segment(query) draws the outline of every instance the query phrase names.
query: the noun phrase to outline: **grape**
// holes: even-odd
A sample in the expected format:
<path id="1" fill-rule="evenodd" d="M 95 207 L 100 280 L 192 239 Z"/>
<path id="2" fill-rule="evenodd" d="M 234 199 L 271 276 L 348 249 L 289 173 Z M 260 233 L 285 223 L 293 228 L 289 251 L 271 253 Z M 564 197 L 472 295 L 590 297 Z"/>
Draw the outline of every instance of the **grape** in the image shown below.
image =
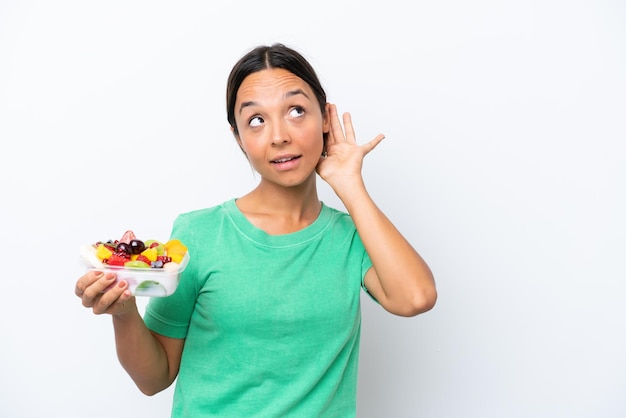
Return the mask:
<path id="1" fill-rule="evenodd" d="M 139 254 L 144 251 L 146 247 L 143 241 L 136 239 L 134 239 L 130 241 L 130 248 L 132 252 L 132 254 Z"/>
<path id="2" fill-rule="evenodd" d="M 120 253 L 124 253 L 129 255 L 132 254 L 132 250 L 130 245 L 123 242 L 119 242 L 121 243 L 118 243 L 116 248 L 116 252 Z"/>

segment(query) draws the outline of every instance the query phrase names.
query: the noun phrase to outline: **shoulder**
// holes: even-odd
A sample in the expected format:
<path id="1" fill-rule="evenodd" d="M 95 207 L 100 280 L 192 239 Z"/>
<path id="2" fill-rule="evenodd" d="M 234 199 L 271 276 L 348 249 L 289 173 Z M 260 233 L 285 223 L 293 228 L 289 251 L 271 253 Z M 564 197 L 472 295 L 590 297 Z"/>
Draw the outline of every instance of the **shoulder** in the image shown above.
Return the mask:
<path id="1" fill-rule="evenodd" d="M 193 210 L 179 214 L 175 219 L 175 223 L 188 223 L 205 222 L 213 220 L 218 219 L 227 215 L 229 211 L 230 201 L 227 201 L 217 205 L 210 207 Z"/>
<path id="2" fill-rule="evenodd" d="M 329 219 L 332 224 L 337 225 L 344 225 L 350 227 L 354 227 L 354 223 L 350 214 L 343 210 L 331 207 L 324 204 L 323 209 L 325 215 Z"/>
<path id="3" fill-rule="evenodd" d="M 178 236 L 196 235 L 202 232 L 211 232 L 220 226 L 229 216 L 230 201 L 227 201 L 211 207 L 193 210 L 179 214 L 175 219 L 173 225 L 173 235 Z"/>

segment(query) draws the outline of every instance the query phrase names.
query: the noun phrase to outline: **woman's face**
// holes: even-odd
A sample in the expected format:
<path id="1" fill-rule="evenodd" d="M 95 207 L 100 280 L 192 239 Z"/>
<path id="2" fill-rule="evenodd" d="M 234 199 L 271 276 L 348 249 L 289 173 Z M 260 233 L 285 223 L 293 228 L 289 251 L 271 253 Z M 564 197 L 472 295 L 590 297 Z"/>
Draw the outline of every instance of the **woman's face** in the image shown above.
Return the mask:
<path id="1" fill-rule="evenodd" d="M 235 119 L 239 134 L 236 139 L 253 167 L 263 179 L 286 187 L 300 185 L 313 174 L 323 151 L 323 134 L 329 130 L 330 124 L 328 116 L 323 116 L 317 99 L 309 85 L 291 72 L 283 69 L 268 69 L 251 74 L 245 78 L 238 90 L 235 105 Z"/>

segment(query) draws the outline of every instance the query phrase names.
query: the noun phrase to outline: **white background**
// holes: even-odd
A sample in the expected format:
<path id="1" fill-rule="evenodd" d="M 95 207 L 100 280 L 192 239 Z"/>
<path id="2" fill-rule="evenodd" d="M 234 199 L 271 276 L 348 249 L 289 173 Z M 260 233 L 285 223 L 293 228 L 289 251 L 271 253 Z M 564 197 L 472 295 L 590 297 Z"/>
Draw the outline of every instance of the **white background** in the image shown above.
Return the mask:
<path id="1" fill-rule="evenodd" d="M 169 417 L 172 389 L 150 398 L 140 394 L 117 362 L 109 316 L 95 316 L 73 295 L 74 283 L 84 270 L 78 259 L 79 244 L 117 237 L 130 228 L 143 238 L 165 239 L 177 213 L 216 204 L 249 191 L 258 181 L 235 144 L 225 118 L 225 79 L 234 62 L 254 45 L 280 41 L 301 50 L 318 71 L 331 101 L 352 114 L 361 143 L 382 132 L 388 137 L 365 159 L 364 174 L 372 196 L 431 265 L 440 292 L 437 306 L 426 314 L 410 319 L 391 316 L 364 297 L 359 400 L 359 417 L 602 418 L 626 416 L 626 163 L 626 5 L 619 0 L 439 1 L 322 2 L 84 1 L 0 1 L 0 244 L 2 265 L 0 315 L 0 417 Z M 339 204 L 325 185 L 320 185 L 321 198 L 335 207 Z"/>

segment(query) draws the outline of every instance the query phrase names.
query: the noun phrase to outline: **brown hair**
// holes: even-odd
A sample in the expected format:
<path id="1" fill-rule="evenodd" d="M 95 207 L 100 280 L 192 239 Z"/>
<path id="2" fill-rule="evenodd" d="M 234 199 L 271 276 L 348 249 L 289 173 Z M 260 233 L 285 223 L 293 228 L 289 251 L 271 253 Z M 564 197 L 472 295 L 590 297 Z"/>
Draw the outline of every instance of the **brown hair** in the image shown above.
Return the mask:
<path id="1" fill-rule="evenodd" d="M 235 105 L 238 89 L 245 78 L 251 74 L 266 69 L 280 68 L 289 71 L 303 80 L 311 87 L 319 103 L 322 114 L 325 115 L 326 103 L 326 94 L 312 66 L 299 52 L 280 43 L 276 43 L 270 46 L 265 45 L 256 47 L 247 53 L 234 65 L 228 78 L 226 94 L 227 119 L 235 135 L 239 135 L 235 120 Z M 325 143 L 327 134 L 324 134 Z"/>

